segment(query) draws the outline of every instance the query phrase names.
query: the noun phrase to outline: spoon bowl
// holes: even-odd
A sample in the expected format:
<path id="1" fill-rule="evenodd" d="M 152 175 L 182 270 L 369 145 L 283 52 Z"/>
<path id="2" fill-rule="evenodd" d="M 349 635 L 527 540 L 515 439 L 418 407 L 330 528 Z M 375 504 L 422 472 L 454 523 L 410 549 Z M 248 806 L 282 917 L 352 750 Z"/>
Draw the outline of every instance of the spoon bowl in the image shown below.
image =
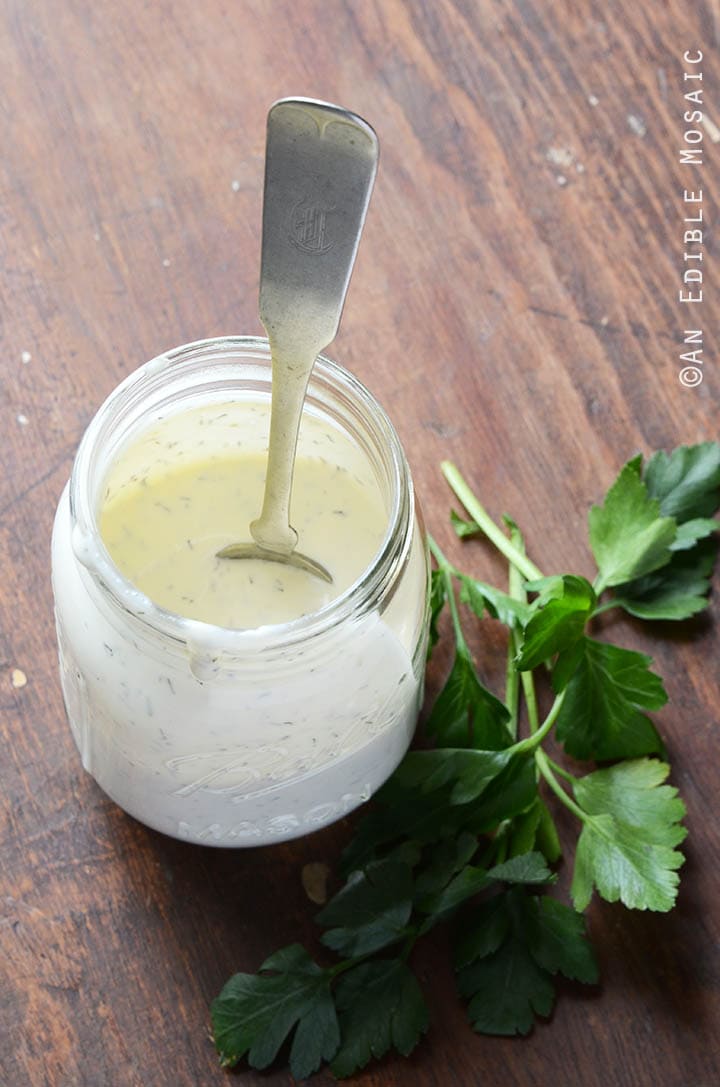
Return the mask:
<path id="1" fill-rule="evenodd" d="M 300 552 L 293 549 L 290 553 L 276 552 L 255 543 L 246 542 L 229 545 L 217 552 L 217 558 L 238 559 L 258 559 L 292 566 L 305 571 L 331 584 L 333 580 L 331 575 L 323 565 Z"/>

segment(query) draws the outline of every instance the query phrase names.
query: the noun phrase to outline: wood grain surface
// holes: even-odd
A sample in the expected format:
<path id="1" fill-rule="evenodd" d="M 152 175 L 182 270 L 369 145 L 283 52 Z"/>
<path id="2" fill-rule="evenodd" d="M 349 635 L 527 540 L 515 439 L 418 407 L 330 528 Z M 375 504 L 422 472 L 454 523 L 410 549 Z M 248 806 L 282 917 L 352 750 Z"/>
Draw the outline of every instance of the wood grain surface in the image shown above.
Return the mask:
<path id="1" fill-rule="evenodd" d="M 208 1004 L 232 971 L 255 970 L 270 951 L 296 938 L 316 948 L 317 935 L 300 877 L 304 863 L 333 860 L 351 830 L 346 823 L 288 846 L 242 851 L 202 849 L 150 832 L 117 809 L 82 771 L 64 715 L 56 667 L 48 552 L 53 513 L 81 434 L 102 399 L 128 371 L 167 347 L 212 335 L 260 331 L 256 312 L 265 114 L 276 97 L 298 93 L 343 103 L 374 123 L 382 145 L 380 172 L 334 357 L 351 367 L 389 409 L 407 449 L 428 526 L 453 555 L 461 555 L 446 520 L 451 499 L 437 468 L 444 456 L 457 461 L 495 516 L 511 511 L 526 532 L 540 568 L 589 573 L 585 513 L 633 452 L 718 437 L 717 275 L 718 130 L 705 126 L 702 167 L 681 166 L 684 51 L 702 49 L 707 116 L 718 125 L 718 0 L 608 0 L 603 6 L 580 0 L 124 0 L 0 0 L 0 237 L 1 241 L 0 496 L 0 1083 L 5 1087 L 203 1087 L 233 1083 L 279 1087 L 291 1081 L 286 1071 L 222 1073 L 209 1038 Z M 432 1011 L 432 1032 L 407 1062 L 392 1056 L 355 1077 L 361 1087 L 575 1087 L 712 1087 L 720 1081 L 720 921 L 717 625 L 707 618 L 659 632 L 608 617 L 614 635 L 654 656 L 673 700 L 657 717 L 689 810 L 687 855 L 678 907 L 670 916 L 634 914 L 595 900 L 588 917 L 603 976 L 597 990 L 563 985 L 553 1017 L 524 1040 L 475 1037 L 465 1022 L 441 936 L 416 955 Z M 700 188 L 707 222 L 704 303 L 679 304 L 683 257 L 683 189 Z M 705 330 L 704 381 L 695 389 L 679 385 L 683 329 Z M 490 627 L 476 639 L 478 665 L 491 682 L 502 676 L 501 637 Z M 463 551 L 463 562 L 488 580 L 505 579 L 503 565 L 480 543 Z M 436 690 L 446 663 L 440 654 L 429 673 L 429 690 Z M 14 668 L 27 675 L 26 686 L 13 686 Z"/>

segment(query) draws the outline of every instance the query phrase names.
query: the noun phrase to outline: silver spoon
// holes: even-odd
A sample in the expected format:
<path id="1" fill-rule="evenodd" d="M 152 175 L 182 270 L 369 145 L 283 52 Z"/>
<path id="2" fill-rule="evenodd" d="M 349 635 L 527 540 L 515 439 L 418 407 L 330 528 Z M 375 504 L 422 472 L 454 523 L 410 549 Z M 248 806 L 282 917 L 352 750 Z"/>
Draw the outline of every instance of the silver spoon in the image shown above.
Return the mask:
<path id="1" fill-rule="evenodd" d="M 295 550 L 299 537 L 288 521 L 298 431 L 307 385 L 316 357 L 336 335 L 377 168 L 378 140 L 372 128 L 362 119 L 341 107 L 310 99 L 290 98 L 278 101 L 268 111 L 259 310 L 269 340 L 272 363 L 272 392 L 268 463 L 262 512 L 249 528 L 254 542 L 231 544 L 217 553 L 219 558 L 253 558 L 291 564 L 332 583 L 332 577 L 323 565 Z"/>

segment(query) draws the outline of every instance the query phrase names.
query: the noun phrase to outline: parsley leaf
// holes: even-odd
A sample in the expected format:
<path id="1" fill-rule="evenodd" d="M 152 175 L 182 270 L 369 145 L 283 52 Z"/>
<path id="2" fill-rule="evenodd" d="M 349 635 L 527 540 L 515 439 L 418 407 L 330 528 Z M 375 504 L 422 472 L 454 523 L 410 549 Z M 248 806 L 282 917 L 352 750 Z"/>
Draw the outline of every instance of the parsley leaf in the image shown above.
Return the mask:
<path id="1" fill-rule="evenodd" d="M 214 1039 L 223 1067 L 233 1067 L 247 1052 L 250 1065 L 257 1069 L 265 1069 L 272 1063 L 284 1041 L 294 1031 L 290 1055 L 290 1068 L 295 1079 L 306 1078 L 334 1056 L 340 1043 L 340 1034 L 328 974 L 315 963 L 300 945 L 294 944 L 279 951 L 265 961 L 258 975 L 236 974 L 230 979 L 212 1005 L 211 1012 Z"/>
<path id="2" fill-rule="evenodd" d="M 421 898 L 418 903 L 419 908 L 429 914 L 445 914 L 490 885 L 493 881 L 528 885 L 553 883 L 557 878 L 547 867 L 542 854 L 530 852 L 499 864 L 487 871 L 476 866 L 468 865 L 455 875 L 446 886 L 434 894 Z"/>
<path id="3" fill-rule="evenodd" d="M 470 999 L 468 1013 L 473 1029 L 480 1033 L 499 1035 L 527 1034 L 531 1030 L 535 1015 L 549 1016 L 554 1002 L 554 987 L 547 972 L 536 964 L 523 937 L 515 932 L 491 956 L 479 960 L 461 971 L 458 977 L 458 985 L 463 996 Z"/>
<path id="4" fill-rule="evenodd" d="M 522 671 L 533 669 L 551 656 L 576 644 L 582 635 L 596 601 L 595 592 L 585 578 L 567 574 L 562 579 L 562 590 L 534 613 L 525 629 L 523 646 L 517 662 L 517 668 Z"/>
<path id="5" fill-rule="evenodd" d="M 583 637 L 577 649 L 572 652 L 569 668 L 561 655 L 552 679 L 557 690 L 567 681 L 564 701 L 557 719 L 557 736 L 569 754 L 577 758 L 612 759 L 662 752 L 662 742 L 652 722 L 640 709 L 657 710 L 668 701 L 661 678 L 649 670 L 651 657 L 610 644 Z"/>
<path id="6" fill-rule="evenodd" d="M 640 477 L 641 457 L 636 457 L 625 465 L 607 494 L 603 506 L 592 506 L 589 516 L 590 543 L 599 569 L 598 594 L 606 587 L 618 585 L 651 572 L 669 562 L 671 545 L 675 539 L 677 526 L 674 518 L 660 515 L 660 501 L 651 497 L 645 484 Z"/>
<path id="7" fill-rule="evenodd" d="M 486 870 L 477 866 L 467 865 L 451 879 L 447 885 L 434 893 L 420 897 L 417 904 L 420 911 L 433 916 L 434 921 L 454 910 L 464 902 L 489 886 L 491 880 Z"/>
<path id="8" fill-rule="evenodd" d="M 671 551 L 684 551 L 693 548 L 697 542 L 708 537 L 720 529 L 720 522 L 712 518 L 698 518 L 683 523 L 678 526 L 677 535 L 671 547 Z"/>
<path id="9" fill-rule="evenodd" d="M 530 606 L 523 601 L 516 600 L 507 594 L 484 582 L 472 578 L 462 574 L 459 579 L 460 583 L 460 601 L 469 606 L 478 618 L 482 618 L 485 611 L 493 618 L 497 619 L 508 626 L 523 626 L 529 620 L 531 612 Z"/>
<path id="10" fill-rule="evenodd" d="M 445 886 L 431 894 L 422 896 L 417 901 L 418 908 L 428 914 L 435 915 L 436 920 L 488 887 L 493 882 L 498 882 L 529 885 L 537 885 L 555 882 L 557 877 L 548 869 L 541 854 L 534 852 L 530 852 L 524 855 L 515 857 L 495 866 L 487 871 L 475 865 L 467 865 L 455 874 Z"/>
<path id="11" fill-rule="evenodd" d="M 527 895 L 519 886 L 495 896 L 464 916 L 461 933 L 455 947 L 455 962 L 461 994 L 470 998 L 468 1011 L 474 1030 L 483 1033 L 505 1035 L 529 1033 L 536 1015 L 549 1016 L 554 1002 L 553 974 L 561 973 L 568 977 L 590 983 L 597 981 L 597 967 L 585 934 L 583 919 L 570 909 L 552 898 Z"/>
<path id="12" fill-rule="evenodd" d="M 450 516 L 451 524 L 457 536 L 461 538 L 476 534 L 480 531 L 480 526 L 474 521 L 462 518 L 455 510 L 450 510 Z"/>
<path id="13" fill-rule="evenodd" d="M 720 445 L 715 442 L 706 442 L 692 446 L 682 446 L 667 454 L 663 451 L 656 452 L 649 460 L 644 473 L 644 480 L 650 497 L 659 500 L 662 515 L 674 517 L 679 523 L 693 519 L 710 517 L 720 504 Z"/>
<path id="14" fill-rule="evenodd" d="M 480 903 L 464 916 L 456 934 L 454 949 L 454 963 L 457 971 L 481 958 L 485 958 L 498 950 L 506 938 L 511 925 L 511 917 L 507 907 L 505 895 L 500 893 Z"/>
<path id="15" fill-rule="evenodd" d="M 594 884 L 602 897 L 611 902 L 620 900 L 630 908 L 668 911 L 674 905 L 679 881 L 677 871 L 685 858 L 674 848 L 686 837 L 686 829 L 679 824 L 686 810 L 675 788 L 662 784 L 670 773 L 667 764 L 653 759 L 637 759 L 594 772 L 574 783 L 575 797 L 586 815 L 577 847 L 571 892 L 576 910 L 583 910 L 589 904 Z"/>
<path id="16" fill-rule="evenodd" d="M 392 1046 L 405 1057 L 413 1050 L 428 1027 L 429 1018 L 427 1009 L 416 979 L 403 960 L 376 961 L 360 964 L 343 975 L 338 982 L 336 995 L 339 1012 L 342 1041 L 340 1048 L 331 1065 L 333 1073 L 340 1078 L 350 1075 L 362 1068 L 373 1058 L 381 1058 Z"/>
<path id="17" fill-rule="evenodd" d="M 428 849 L 422 870 L 418 873 L 415 885 L 416 902 L 420 897 L 441 890 L 472 858 L 478 849 L 478 839 L 468 832 L 463 832 L 454 840 L 446 840 Z"/>
<path id="18" fill-rule="evenodd" d="M 392 777 L 376 794 L 373 807 L 361 818 L 354 835 L 342 854 L 342 871 L 346 873 L 365 866 L 376 858 L 379 851 L 391 848 L 393 844 L 409 840 L 423 844 L 434 843 L 461 830 L 464 807 L 450 808 L 449 799 L 451 789 L 446 786 L 427 795 L 416 789 L 402 790 Z"/>
<path id="19" fill-rule="evenodd" d="M 423 793 L 428 793 L 453 781 L 454 786 L 450 796 L 450 804 L 460 804 L 476 799 L 508 764 L 512 757 L 509 751 L 481 751 L 474 749 L 461 749 L 444 748 L 432 750 L 409 752 L 395 773 L 395 780 L 405 788 L 419 786 Z"/>
<path id="20" fill-rule="evenodd" d="M 436 700 L 426 725 L 427 732 L 435 737 L 445 747 L 476 747 L 488 750 L 500 750 L 508 746 L 512 740 L 507 724 L 510 716 L 506 706 L 480 683 L 468 649 L 464 644 L 458 643 L 454 663 L 445 685 Z"/>
<path id="21" fill-rule="evenodd" d="M 348 957 L 363 955 L 379 950 L 398 940 L 402 935 L 411 913 L 413 896 L 412 875 L 409 867 L 394 860 L 385 860 L 369 864 L 364 870 L 351 873 L 345 885 L 318 914 L 316 920 L 324 927 L 330 926 L 321 939 L 325 945 Z"/>
<path id="22" fill-rule="evenodd" d="M 670 563 L 662 569 L 623 585 L 615 595 L 616 602 L 632 615 L 645 620 L 683 620 L 703 610 L 707 605 L 707 596 L 711 587 L 710 580 L 717 552 L 717 543 L 712 540 L 702 540 L 690 550 L 684 550 L 674 553 Z"/>
<path id="23" fill-rule="evenodd" d="M 542 606 L 551 600 L 562 596 L 564 590 L 563 579 L 563 575 L 550 575 L 550 576 L 539 578 L 525 583 L 524 587 L 527 592 L 537 593 L 537 596 L 530 606 L 531 612 Z"/>
<path id="24" fill-rule="evenodd" d="M 345 872 L 365 866 L 377 856 L 379 850 L 391 848 L 394 843 L 410 840 L 423 844 L 431 844 L 466 831 L 477 835 L 493 829 L 504 819 L 510 819 L 529 808 L 537 798 L 537 783 L 534 758 L 531 752 L 513 754 L 504 768 L 487 786 L 478 798 L 465 804 L 451 803 L 454 786 L 452 782 L 426 793 L 414 785 L 405 786 L 402 782 L 402 766 L 376 794 L 374 807 L 360 822 L 353 839 L 343 853 L 343 868 Z"/>
<path id="25" fill-rule="evenodd" d="M 532 914 L 529 929 L 529 944 L 535 961 L 551 973 L 561 973 L 567 978 L 594 985 L 598 979 L 598 968 L 591 946 L 585 937 L 585 924 L 581 915 L 550 896 L 545 895 L 537 900 L 537 910 Z"/>
<path id="26" fill-rule="evenodd" d="M 712 441 L 697 445 L 680 447 L 668 454 L 661 451 L 653 455 L 645 468 L 644 481 L 650 498 L 659 502 L 661 514 L 674 517 L 678 523 L 675 539 L 670 546 L 671 556 L 669 563 L 628 581 L 615 594 L 616 602 L 632 615 L 647 620 L 683 620 L 706 608 L 710 585 L 710 577 L 717 552 L 717 540 L 706 539 L 718 529 L 718 523 L 710 517 L 720 505 L 720 445 Z"/>
<path id="27" fill-rule="evenodd" d="M 537 797 L 537 777 L 534 758 L 532 752 L 514 754 L 506 768 L 490 783 L 478 800 L 457 810 L 465 813 L 466 824 L 478 833 L 487 833 L 496 828 L 503 820 L 512 818 L 527 810 Z"/>
<path id="28" fill-rule="evenodd" d="M 555 882 L 557 877 L 548 869 L 542 854 L 533 851 L 512 858 L 491 868 L 488 872 L 489 878 L 499 881 L 527 884 L 542 884 Z"/>

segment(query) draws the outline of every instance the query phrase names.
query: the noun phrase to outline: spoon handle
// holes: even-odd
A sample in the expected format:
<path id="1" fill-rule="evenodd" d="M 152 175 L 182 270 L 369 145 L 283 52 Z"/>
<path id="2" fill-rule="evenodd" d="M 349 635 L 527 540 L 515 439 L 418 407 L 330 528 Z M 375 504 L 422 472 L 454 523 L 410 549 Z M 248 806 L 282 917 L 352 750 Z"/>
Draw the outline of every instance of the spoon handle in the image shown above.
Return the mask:
<path id="1" fill-rule="evenodd" d="M 361 118 L 337 106 L 301 98 L 279 100 L 268 113 L 263 216 L 263 234 L 259 312 L 270 340 L 303 356 L 317 355 L 336 335 L 377 168 L 378 140 L 372 128 Z"/>
<path id="2" fill-rule="evenodd" d="M 268 117 L 263 216 L 263 234 L 259 312 L 270 343 L 272 358 L 272 401 L 267 480 L 261 516 L 250 525 L 253 538 L 262 547 L 289 555 L 298 541 L 288 521 L 296 445 L 305 392 L 316 356 L 336 335 L 377 168 L 378 140 L 372 128 L 361 118 L 337 106 L 301 98 L 280 100 L 271 107 Z"/>

